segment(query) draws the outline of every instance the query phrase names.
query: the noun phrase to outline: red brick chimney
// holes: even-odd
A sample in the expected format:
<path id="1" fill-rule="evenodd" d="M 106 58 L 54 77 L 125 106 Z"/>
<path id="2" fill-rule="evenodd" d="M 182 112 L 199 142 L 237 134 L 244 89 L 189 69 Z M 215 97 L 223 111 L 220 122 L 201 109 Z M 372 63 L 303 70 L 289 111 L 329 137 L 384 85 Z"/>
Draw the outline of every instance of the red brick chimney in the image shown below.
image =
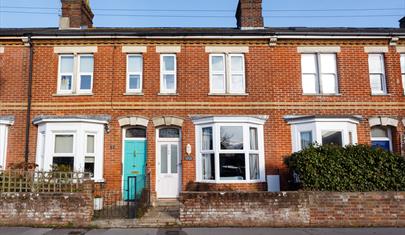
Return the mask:
<path id="1" fill-rule="evenodd" d="M 264 23 L 262 11 L 262 0 L 239 0 L 239 2 L 236 14 L 237 24 L 238 28 L 243 29 L 259 29 L 264 28 Z"/>
<path id="2" fill-rule="evenodd" d="M 62 16 L 60 20 L 60 29 L 79 28 L 93 28 L 93 21 L 94 15 L 90 7 L 89 0 L 61 0 L 62 6 Z"/>

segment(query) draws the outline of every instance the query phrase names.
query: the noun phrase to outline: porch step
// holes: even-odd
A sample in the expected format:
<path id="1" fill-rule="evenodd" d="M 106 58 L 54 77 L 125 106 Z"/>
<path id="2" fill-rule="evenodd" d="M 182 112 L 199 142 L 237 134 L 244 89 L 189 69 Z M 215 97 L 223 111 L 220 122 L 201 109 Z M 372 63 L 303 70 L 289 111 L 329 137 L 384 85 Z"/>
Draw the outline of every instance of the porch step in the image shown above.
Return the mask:
<path id="1" fill-rule="evenodd" d="M 151 208 L 147 211 L 143 217 L 138 220 L 138 224 L 146 226 L 159 226 L 157 227 L 166 226 L 175 226 L 180 224 L 179 217 L 180 203 L 176 200 L 160 200 L 157 202 L 157 206 Z"/>

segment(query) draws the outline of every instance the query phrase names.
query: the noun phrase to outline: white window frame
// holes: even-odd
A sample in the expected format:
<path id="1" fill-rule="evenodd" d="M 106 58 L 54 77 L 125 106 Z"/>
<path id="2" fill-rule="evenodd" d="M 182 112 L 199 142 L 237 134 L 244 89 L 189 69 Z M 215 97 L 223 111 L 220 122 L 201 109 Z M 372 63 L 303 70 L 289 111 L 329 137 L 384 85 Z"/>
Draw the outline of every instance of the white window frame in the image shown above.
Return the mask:
<path id="1" fill-rule="evenodd" d="M 76 120 L 51 119 L 53 120 L 42 121 L 34 124 L 38 124 L 37 146 L 36 163 L 41 171 L 50 171 L 53 161 L 53 156 L 71 156 L 71 153 L 65 154 L 55 154 L 55 135 L 74 135 L 73 146 L 74 168 L 73 170 L 77 172 L 84 172 L 85 159 L 87 152 L 87 135 L 95 135 L 95 141 L 94 152 L 95 157 L 94 176 L 92 179 L 98 182 L 103 182 L 104 152 L 104 125 L 107 123 L 100 121 Z"/>
<path id="2" fill-rule="evenodd" d="M 301 73 L 302 86 L 303 94 L 306 95 L 335 95 L 339 93 L 339 81 L 338 68 L 337 53 L 319 52 L 307 52 L 301 54 L 301 60 L 303 60 L 303 56 L 306 55 L 315 55 L 315 73 L 304 73 L 302 66 L 301 68 L 302 74 Z M 322 73 L 322 61 L 321 56 L 324 55 L 334 55 L 335 59 L 335 66 L 336 70 L 335 73 Z M 323 80 L 322 79 L 322 75 L 334 75 L 335 77 L 335 92 L 331 93 L 327 93 L 322 90 L 323 85 L 322 84 Z M 316 80 L 315 89 L 315 93 L 306 93 L 304 90 L 304 78 L 303 80 L 304 75 L 314 75 Z"/>
<path id="3" fill-rule="evenodd" d="M 301 132 L 312 132 L 312 138 L 314 143 L 322 144 L 322 132 L 327 131 L 337 131 L 342 132 L 342 142 L 343 146 L 353 144 L 357 144 L 357 125 L 360 123 L 357 120 L 349 118 L 311 118 L 309 119 L 300 119 L 289 121 L 287 122 L 291 125 L 292 145 L 292 151 L 297 152 L 302 150 L 301 141 Z M 352 143 L 350 143 L 350 134 L 348 133 L 352 133 Z"/>
<path id="4" fill-rule="evenodd" d="M 75 67 L 76 61 L 75 63 L 76 58 L 75 58 L 74 54 L 61 54 L 59 55 L 58 70 L 57 89 L 57 93 L 60 94 L 69 94 L 73 93 L 74 88 L 75 72 L 76 68 Z M 62 57 L 72 57 L 73 59 L 73 69 L 72 73 L 63 73 L 61 72 L 62 64 Z M 62 80 L 62 76 L 66 76 L 67 75 L 72 77 L 72 85 L 70 90 L 62 90 L 61 87 Z"/>
<path id="5" fill-rule="evenodd" d="M 246 94 L 246 72 L 245 55 L 241 53 L 214 53 L 209 55 L 210 90 L 210 94 Z M 232 90 L 231 84 L 232 84 L 232 75 L 243 75 L 243 81 L 242 90 L 238 91 Z M 212 58 L 215 57 L 222 57 L 224 66 L 222 73 L 216 72 L 213 71 Z M 243 70 L 238 72 L 233 72 L 232 70 L 231 57 L 241 57 L 242 59 Z M 223 90 L 218 89 L 214 89 L 213 85 L 213 81 L 214 75 L 223 75 L 224 79 Z"/>
<path id="6" fill-rule="evenodd" d="M 160 57 L 160 93 L 165 94 L 175 94 L 177 91 L 177 55 L 175 54 L 161 54 Z M 173 57 L 174 59 L 174 71 L 166 71 L 164 67 L 164 57 Z M 165 86 L 164 79 L 164 75 L 174 75 L 174 89 L 167 89 Z"/>
<path id="7" fill-rule="evenodd" d="M 402 82 L 403 92 L 405 96 L 405 54 L 402 54 L 400 55 L 401 67 Z"/>
<path id="8" fill-rule="evenodd" d="M 8 136 L 8 124 L 0 123 L 0 170 L 4 170 L 6 167 L 7 150 Z"/>
<path id="9" fill-rule="evenodd" d="M 80 54 L 78 55 L 77 56 L 77 61 L 78 65 L 77 74 L 78 72 L 77 81 L 77 93 L 83 94 L 87 94 L 92 92 L 93 88 L 94 76 L 94 56 L 91 54 Z M 81 67 L 81 57 L 92 57 L 93 61 L 93 72 L 89 73 L 90 72 L 83 73 L 80 71 Z M 91 76 L 91 80 L 90 89 L 81 89 L 81 76 L 84 75 Z"/>
<path id="10" fill-rule="evenodd" d="M 369 65 L 369 75 L 371 94 L 374 95 L 386 95 L 387 93 L 387 83 L 385 67 L 385 54 L 383 53 L 369 53 L 368 57 Z M 382 69 L 381 73 L 371 73 L 370 62 L 370 57 L 373 55 L 379 55 L 381 59 L 381 65 Z M 377 91 L 373 90 L 372 88 L 371 75 L 380 75 L 382 79 L 382 85 L 381 83 L 382 89 L 383 90 Z"/>
<path id="11" fill-rule="evenodd" d="M 238 183 L 254 183 L 265 182 L 265 168 L 264 145 L 264 136 L 263 127 L 265 120 L 245 117 L 212 117 L 210 118 L 204 118 L 194 121 L 196 132 L 196 155 L 197 153 L 196 162 L 196 174 L 197 182 L 216 183 L 227 183 L 231 184 Z M 220 164 L 219 155 L 224 153 L 241 153 L 245 155 L 245 176 L 246 180 L 220 180 Z M 220 130 L 221 126 L 239 126 L 243 128 L 243 140 L 244 150 L 220 150 Z M 202 154 L 206 153 L 214 153 L 215 165 L 215 180 L 207 180 L 203 178 L 202 163 Z M 213 150 L 202 150 L 202 129 L 207 127 L 212 127 L 213 137 Z M 250 154 L 259 154 L 259 169 L 260 179 L 250 180 Z M 257 128 L 258 142 L 258 150 L 250 150 L 250 127 Z"/>
<path id="12" fill-rule="evenodd" d="M 129 93 L 142 93 L 143 87 L 143 55 L 141 54 L 127 54 L 127 65 L 126 86 L 126 92 Z M 140 57 L 141 59 L 141 68 L 140 72 L 130 72 L 129 69 L 129 58 L 131 57 Z M 140 77 L 140 85 L 139 89 L 130 89 L 130 76 L 133 75 L 139 75 Z"/>
<path id="13" fill-rule="evenodd" d="M 84 150 L 85 154 L 84 158 L 89 157 L 93 157 L 94 159 L 94 164 L 95 166 L 96 156 L 96 139 L 97 133 L 93 133 L 87 132 L 85 135 L 85 145 Z M 94 137 L 94 141 L 93 145 L 94 143 L 93 149 L 94 147 L 94 152 L 92 153 L 87 152 L 88 146 L 88 141 L 87 141 L 89 136 L 93 136 Z M 85 162 L 86 164 L 86 160 L 85 158 Z M 83 168 L 84 170 L 86 169 L 84 168 Z M 94 171 L 93 174 L 95 173 Z M 94 170 L 95 172 L 95 169 Z"/>
<path id="14" fill-rule="evenodd" d="M 386 126 L 387 130 L 387 133 L 388 137 L 373 137 L 372 135 L 371 128 L 370 131 L 371 142 L 376 141 L 388 141 L 389 143 L 389 148 L 390 152 L 393 152 L 393 145 L 392 132 L 392 128 L 390 126 Z M 377 125 L 370 128 L 379 127 L 385 127 L 383 126 Z"/>
<path id="15" fill-rule="evenodd" d="M 94 56 L 93 54 L 89 54 L 83 53 L 85 54 L 59 54 L 58 60 L 58 69 L 57 90 L 57 94 L 65 95 L 78 94 L 92 94 L 93 87 L 94 81 Z M 91 56 L 93 59 L 93 72 L 91 73 L 81 73 L 80 71 L 80 67 L 81 57 L 84 56 Z M 73 57 L 73 73 L 61 73 L 61 67 L 62 57 Z M 62 76 L 65 76 L 63 75 L 68 75 L 72 76 L 72 86 L 70 90 L 61 90 L 61 84 Z M 90 75 L 91 77 L 91 88 L 89 89 L 80 89 L 81 81 L 81 75 Z"/>

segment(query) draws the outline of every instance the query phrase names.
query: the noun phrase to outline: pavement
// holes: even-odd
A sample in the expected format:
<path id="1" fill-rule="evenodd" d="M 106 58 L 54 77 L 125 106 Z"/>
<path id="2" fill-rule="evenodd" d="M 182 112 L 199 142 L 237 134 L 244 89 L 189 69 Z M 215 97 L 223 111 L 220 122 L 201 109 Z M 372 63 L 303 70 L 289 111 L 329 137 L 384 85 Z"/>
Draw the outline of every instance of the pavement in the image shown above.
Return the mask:
<path id="1" fill-rule="evenodd" d="M 164 229 L 148 228 L 126 229 L 74 229 L 76 228 L 64 229 L 36 228 L 14 227 L 0 227 L 0 235 L 100 235 L 179 235 L 248 235 L 327 235 L 396 235 L 405 235 L 405 228 L 192 228 Z"/>

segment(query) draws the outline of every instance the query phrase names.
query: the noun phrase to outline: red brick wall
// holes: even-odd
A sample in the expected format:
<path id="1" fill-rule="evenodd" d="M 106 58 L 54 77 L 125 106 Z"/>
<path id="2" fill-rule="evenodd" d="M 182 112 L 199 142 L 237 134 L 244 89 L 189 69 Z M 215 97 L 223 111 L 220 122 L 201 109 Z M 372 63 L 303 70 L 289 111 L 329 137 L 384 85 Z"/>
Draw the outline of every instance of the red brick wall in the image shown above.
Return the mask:
<path id="1" fill-rule="evenodd" d="M 93 182 L 84 183 L 84 191 L 75 193 L 0 193 L 0 225 L 5 226 L 74 226 L 85 227 L 90 226 L 93 216 L 93 196 L 92 192 L 93 186 Z"/>
<path id="2" fill-rule="evenodd" d="M 180 211 L 180 220 L 183 226 L 207 226 L 212 227 L 221 226 L 243 226 L 250 227 L 254 226 L 283 227 L 385 227 L 405 227 L 405 192 L 378 192 L 356 193 L 326 192 L 286 192 L 278 193 L 256 192 L 182 192 L 180 199 L 181 204 Z"/>
<path id="3" fill-rule="evenodd" d="M 264 127 L 266 172 L 271 173 L 280 168 L 283 189 L 287 188 L 288 177 L 283 161 L 284 157 L 292 152 L 290 127 L 282 117 L 286 115 L 361 115 L 365 118 L 382 115 L 400 118 L 405 117 L 404 105 L 405 97 L 402 90 L 400 66 L 400 56 L 392 46 L 386 56 L 386 65 L 389 95 L 385 96 L 371 96 L 368 73 L 368 57 L 364 50 L 364 46 L 377 45 L 389 45 L 387 40 L 326 40 L 322 41 L 300 40 L 279 40 L 277 47 L 269 47 L 267 40 L 245 41 L 225 40 L 188 40 L 180 41 L 130 40 L 122 41 L 118 40 L 112 41 L 105 40 L 81 41 L 35 41 L 32 118 L 41 115 L 56 115 L 105 114 L 112 115 L 111 132 L 105 134 L 104 157 L 104 176 L 108 187 L 120 188 L 121 184 L 122 130 L 117 121 L 118 117 L 136 115 L 148 118 L 170 115 L 186 119 L 182 131 L 182 155 L 185 156 L 185 146 L 191 143 L 193 161 L 183 161 L 182 184 L 184 190 L 195 181 L 195 128 L 190 119 L 190 115 L 270 115 Z M 23 160 L 23 148 L 25 117 L 25 108 L 21 103 L 26 103 L 27 61 L 28 49 L 21 46 L 6 45 L 4 54 L 0 55 L 1 90 L 0 95 L 0 115 L 16 115 L 16 124 L 10 128 L 9 139 L 8 162 L 18 162 Z M 246 72 L 247 96 L 209 96 L 209 56 L 205 51 L 206 45 L 249 45 L 249 51 L 246 55 Z M 341 51 L 338 55 L 339 84 L 340 96 L 316 96 L 302 95 L 301 80 L 300 55 L 297 51 L 297 46 L 340 45 Z M 93 96 L 55 96 L 57 83 L 58 56 L 53 52 L 53 46 L 98 45 L 98 52 L 94 54 L 95 62 Z M 181 51 L 178 55 L 178 96 L 159 96 L 160 71 L 159 54 L 155 52 L 156 45 L 181 44 Z M 135 44 L 147 45 L 148 51 L 144 55 L 144 83 L 143 96 L 125 96 L 126 56 L 122 51 L 122 45 Z M 151 172 L 152 190 L 155 190 L 155 147 L 155 128 L 150 121 L 147 132 L 148 144 L 148 168 Z M 370 144 L 370 129 L 367 118 L 358 125 L 358 143 Z M 30 160 L 35 161 L 37 126 L 31 125 Z M 252 190 L 264 189 L 260 186 L 231 184 L 212 187 L 231 189 Z M 405 129 L 401 122 L 395 132 L 395 150 L 399 152 L 400 146 L 400 137 Z"/>

